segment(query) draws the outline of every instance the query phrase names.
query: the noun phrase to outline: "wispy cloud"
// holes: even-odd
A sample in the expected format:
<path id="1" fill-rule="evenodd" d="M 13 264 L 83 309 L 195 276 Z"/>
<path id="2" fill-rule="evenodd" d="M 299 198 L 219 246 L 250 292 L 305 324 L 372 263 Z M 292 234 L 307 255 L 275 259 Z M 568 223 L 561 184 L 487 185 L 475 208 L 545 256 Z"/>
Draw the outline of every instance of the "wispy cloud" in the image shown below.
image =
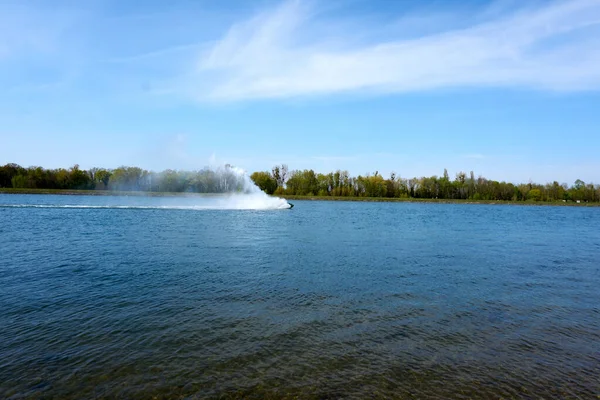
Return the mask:
<path id="1" fill-rule="evenodd" d="M 467 154 L 463 155 L 463 158 L 478 160 L 484 159 L 486 157 L 482 154 L 475 153 L 471 154 Z"/>
<path id="2" fill-rule="evenodd" d="M 600 41 L 596 40 L 600 32 L 600 0 L 575 0 L 554 2 L 530 3 L 528 7 L 493 13 L 492 19 L 459 29 L 450 29 L 407 39 L 392 37 L 372 43 L 354 42 L 355 35 L 344 37 L 319 37 L 310 34 L 316 24 L 318 11 L 299 0 L 292 0 L 232 26 L 226 34 L 202 56 L 188 83 L 187 90 L 191 90 L 194 97 L 206 101 L 237 101 L 247 99 L 282 98 L 332 94 L 345 92 L 398 93 L 453 87 L 522 87 L 558 91 L 596 90 L 600 88 Z M 362 26 L 366 32 L 374 27 Z M 330 24 L 341 22 L 331 18 Z"/>
<path id="3" fill-rule="evenodd" d="M 129 63 L 139 61 L 152 60 L 152 59 L 168 57 L 172 55 L 173 53 L 184 52 L 191 50 L 196 50 L 202 45 L 195 43 L 191 44 L 175 45 L 161 49 L 156 50 L 145 53 L 139 54 L 123 57 L 118 57 L 105 60 L 104 62 L 109 63 L 114 63 L 118 64 L 123 63 Z"/>
<path id="4" fill-rule="evenodd" d="M 311 0 L 289 0 L 232 23 L 237 16 L 222 18 L 193 9 L 162 18 L 163 13 L 107 19 L 94 7 L 75 9 L 15 3 L 0 4 L 0 87 L 19 87 L 30 84 L 34 73 L 37 87 L 53 89 L 47 85 L 68 78 L 75 90 L 95 82 L 109 97 L 135 93 L 132 88 L 151 86 L 152 90 L 139 90 L 144 99 L 150 94 L 207 102 L 231 102 L 256 99 L 291 98 L 344 94 L 404 93 L 458 87 L 510 87 L 557 91 L 600 90 L 600 0 L 537 1 L 533 2 L 497 1 L 475 15 L 467 6 L 456 9 L 416 7 L 393 18 L 383 17 L 374 9 L 367 15 L 340 9 L 330 3 Z M 203 17 L 215 21 L 210 28 L 198 28 L 197 21 Z M 32 73 L 22 72 L 26 66 Z M 214 32 L 222 26 L 221 34 Z"/>

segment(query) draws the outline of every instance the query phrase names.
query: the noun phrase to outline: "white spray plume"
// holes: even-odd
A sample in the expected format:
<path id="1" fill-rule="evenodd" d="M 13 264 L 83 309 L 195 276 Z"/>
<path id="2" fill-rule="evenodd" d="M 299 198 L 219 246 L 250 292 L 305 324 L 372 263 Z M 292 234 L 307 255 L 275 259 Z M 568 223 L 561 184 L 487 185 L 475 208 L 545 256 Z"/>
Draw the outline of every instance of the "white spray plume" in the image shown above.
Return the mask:
<path id="1" fill-rule="evenodd" d="M 255 184 L 244 170 L 238 167 L 227 165 L 225 167 L 225 176 L 227 171 L 231 171 L 240 181 L 242 188 L 242 194 L 235 194 L 224 199 L 225 206 L 229 206 L 233 209 L 255 209 L 259 210 L 270 209 L 284 209 L 291 208 L 290 204 L 283 198 L 269 196 L 264 192 Z"/>

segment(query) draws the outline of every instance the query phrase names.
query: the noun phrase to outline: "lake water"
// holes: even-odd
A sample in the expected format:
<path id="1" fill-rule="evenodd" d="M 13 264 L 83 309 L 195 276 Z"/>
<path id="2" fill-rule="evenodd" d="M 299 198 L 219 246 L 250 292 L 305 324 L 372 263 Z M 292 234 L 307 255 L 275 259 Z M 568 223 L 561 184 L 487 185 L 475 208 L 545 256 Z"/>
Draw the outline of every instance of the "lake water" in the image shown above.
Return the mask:
<path id="1" fill-rule="evenodd" d="M 600 208 L 298 201 L 293 209 L 268 211 L 187 209 L 198 199 L 14 195 L 0 195 L 0 398 L 283 398 L 297 396 L 301 398 L 596 398 L 600 393 Z"/>

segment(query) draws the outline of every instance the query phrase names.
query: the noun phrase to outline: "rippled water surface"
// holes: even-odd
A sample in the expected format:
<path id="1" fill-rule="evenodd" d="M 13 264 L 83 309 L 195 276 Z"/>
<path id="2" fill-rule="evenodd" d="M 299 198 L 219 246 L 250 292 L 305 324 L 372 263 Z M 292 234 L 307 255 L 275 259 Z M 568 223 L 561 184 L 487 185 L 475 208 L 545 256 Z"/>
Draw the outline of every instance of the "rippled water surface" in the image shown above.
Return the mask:
<path id="1" fill-rule="evenodd" d="M 209 210 L 158 198 L 132 200 L 79 196 L 0 195 L 0 398 L 289 398 L 596 398 L 600 393 L 600 208 L 332 202 L 297 202 L 291 211 Z"/>

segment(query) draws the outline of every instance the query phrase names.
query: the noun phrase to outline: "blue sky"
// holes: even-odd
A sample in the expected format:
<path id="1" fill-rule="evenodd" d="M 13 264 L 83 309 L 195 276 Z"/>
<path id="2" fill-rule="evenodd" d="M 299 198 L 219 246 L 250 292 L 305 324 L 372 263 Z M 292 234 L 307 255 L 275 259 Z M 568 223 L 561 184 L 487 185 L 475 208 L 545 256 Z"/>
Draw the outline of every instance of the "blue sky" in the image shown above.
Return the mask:
<path id="1" fill-rule="evenodd" d="M 405 177 L 472 171 L 492 179 L 516 181 L 600 182 L 600 0 L 538 1 L 426 1 L 306 0 L 246 2 L 238 1 L 126 1 L 0 0 L 0 165 L 9 162 L 47 167 L 135 165 L 150 169 L 197 169 L 214 162 L 234 164 L 250 171 L 270 169 L 276 163 L 287 163 L 291 169 L 311 168 L 321 172 L 344 168 L 355 174 L 395 172 Z"/>

